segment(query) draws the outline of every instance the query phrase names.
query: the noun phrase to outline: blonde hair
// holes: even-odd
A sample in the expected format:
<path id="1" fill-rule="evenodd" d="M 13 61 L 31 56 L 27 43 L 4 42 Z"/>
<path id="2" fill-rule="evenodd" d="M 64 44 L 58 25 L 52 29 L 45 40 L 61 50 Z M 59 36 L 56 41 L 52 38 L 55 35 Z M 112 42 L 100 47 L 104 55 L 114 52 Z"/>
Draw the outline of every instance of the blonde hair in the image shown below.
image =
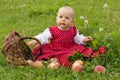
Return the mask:
<path id="1" fill-rule="evenodd" d="M 66 9 L 70 10 L 73 17 L 74 19 L 75 15 L 75 12 L 73 8 L 69 6 L 62 6 L 64 7 L 60 7 L 58 11 L 58 12 L 62 9 Z"/>

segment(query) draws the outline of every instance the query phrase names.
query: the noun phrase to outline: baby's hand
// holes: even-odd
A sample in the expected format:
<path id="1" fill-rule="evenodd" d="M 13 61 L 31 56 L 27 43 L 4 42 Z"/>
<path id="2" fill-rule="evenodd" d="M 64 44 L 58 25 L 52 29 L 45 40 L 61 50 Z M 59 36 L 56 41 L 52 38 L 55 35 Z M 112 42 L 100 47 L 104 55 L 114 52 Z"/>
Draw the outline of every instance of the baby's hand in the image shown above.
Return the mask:
<path id="1" fill-rule="evenodd" d="M 34 40 L 30 41 L 25 43 L 29 46 L 30 45 L 35 45 L 37 42 Z"/>
<path id="2" fill-rule="evenodd" d="M 93 39 L 91 36 L 88 36 L 84 38 L 83 42 L 86 43 L 94 40 Z"/>

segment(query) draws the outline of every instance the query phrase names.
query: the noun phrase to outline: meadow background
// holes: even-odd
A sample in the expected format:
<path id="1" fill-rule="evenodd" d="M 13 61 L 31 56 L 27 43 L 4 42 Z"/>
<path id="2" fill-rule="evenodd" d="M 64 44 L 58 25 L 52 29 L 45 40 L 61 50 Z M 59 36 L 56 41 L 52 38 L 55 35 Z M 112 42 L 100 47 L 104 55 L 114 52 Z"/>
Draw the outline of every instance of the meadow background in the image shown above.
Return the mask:
<path id="1" fill-rule="evenodd" d="M 0 80 L 120 80 L 120 0 L 69 0 L 0 0 L 0 49 L 2 48 L 3 42 L 5 38 L 10 32 L 14 30 L 18 32 L 23 36 L 34 36 L 41 32 L 46 28 L 55 24 L 56 13 L 59 7 L 66 5 L 73 7 L 76 13 L 75 18 L 75 23 L 74 23 L 81 33 L 85 35 L 91 35 L 94 39 L 94 41 L 86 46 L 90 46 L 96 49 L 101 45 L 102 45 L 106 46 L 107 50 L 107 55 L 103 56 L 90 60 L 86 60 L 84 65 L 84 69 L 82 73 L 76 73 L 72 71 L 69 69 L 63 68 L 63 67 L 56 70 L 53 70 L 45 68 L 39 69 L 26 66 L 25 67 L 17 66 L 9 66 L 7 63 L 5 58 L 1 52 L 0 53 Z M 105 66 L 107 70 L 105 74 L 97 74 L 93 72 L 93 70 L 94 66 L 99 64 Z"/>

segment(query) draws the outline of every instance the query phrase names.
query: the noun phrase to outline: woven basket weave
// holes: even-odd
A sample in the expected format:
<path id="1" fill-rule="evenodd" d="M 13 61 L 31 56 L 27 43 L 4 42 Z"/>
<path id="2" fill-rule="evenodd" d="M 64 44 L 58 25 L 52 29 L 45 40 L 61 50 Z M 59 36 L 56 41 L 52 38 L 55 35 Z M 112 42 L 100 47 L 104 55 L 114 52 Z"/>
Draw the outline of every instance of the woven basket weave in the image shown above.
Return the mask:
<path id="1" fill-rule="evenodd" d="M 30 47 L 29 49 L 29 46 L 23 41 L 26 39 L 32 39 L 36 40 L 39 44 L 41 47 L 41 43 L 35 38 L 31 37 L 21 37 L 19 33 L 14 31 L 13 32 L 12 31 L 4 41 L 2 49 L 2 52 L 6 58 L 8 63 L 10 64 L 19 65 L 26 65 L 26 63 L 27 65 L 26 60 L 29 60 L 30 59 L 34 61 L 36 58 L 36 57 L 32 55 L 32 51 Z M 42 53 L 40 51 L 40 54 L 39 55 Z M 41 51 L 43 49 L 39 50 Z"/>

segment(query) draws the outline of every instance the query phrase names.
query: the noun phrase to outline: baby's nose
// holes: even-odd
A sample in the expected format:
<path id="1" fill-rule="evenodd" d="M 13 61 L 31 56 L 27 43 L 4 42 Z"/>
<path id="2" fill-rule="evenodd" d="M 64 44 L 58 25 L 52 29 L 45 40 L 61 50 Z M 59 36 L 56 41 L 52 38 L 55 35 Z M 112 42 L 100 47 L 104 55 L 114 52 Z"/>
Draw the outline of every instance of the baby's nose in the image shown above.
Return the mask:
<path id="1" fill-rule="evenodd" d="M 64 16 L 62 19 L 63 20 L 65 20 Z"/>

